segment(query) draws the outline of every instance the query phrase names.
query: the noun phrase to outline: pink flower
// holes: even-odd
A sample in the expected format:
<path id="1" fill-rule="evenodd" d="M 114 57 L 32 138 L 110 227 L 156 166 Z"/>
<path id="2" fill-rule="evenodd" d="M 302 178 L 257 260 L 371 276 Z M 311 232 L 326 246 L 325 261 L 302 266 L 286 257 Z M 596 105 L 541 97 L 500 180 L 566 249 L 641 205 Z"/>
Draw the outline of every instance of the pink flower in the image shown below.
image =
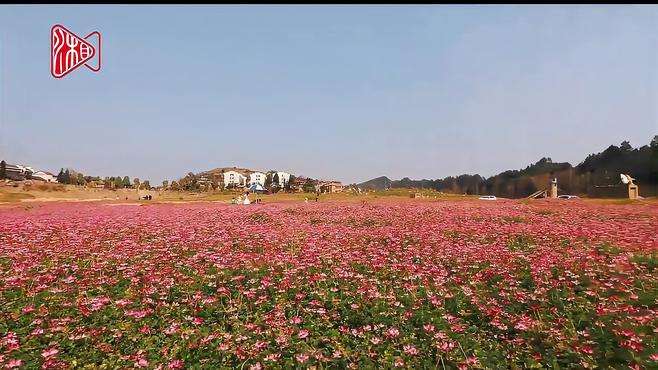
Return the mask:
<path id="1" fill-rule="evenodd" d="M 124 299 L 122 299 L 115 302 L 115 304 L 119 307 L 124 307 L 131 304 L 132 302 L 130 300 Z"/>
<path id="2" fill-rule="evenodd" d="M 394 367 L 403 367 L 405 363 L 403 359 L 400 357 L 396 357 L 394 361 Z"/>
<path id="3" fill-rule="evenodd" d="M 169 362 L 168 365 L 167 365 L 169 369 L 179 369 L 183 368 L 184 363 L 182 360 L 178 359 L 177 359 Z"/>
<path id="4" fill-rule="evenodd" d="M 20 348 L 20 343 L 17 334 L 14 332 L 8 332 L 5 336 L 0 342 L 0 346 L 4 346 L 6 349 L 7 353 Z"/>
<path id="5" fill-rule="evenodd" d="M 298 338 L 303 339 L 307 338 L 309 335 L 309 331 L 305 329 L 301 329 L 298 334 Z"/>
<path id="6" fill-rule="evenodd" d="M 30 305 L 25 307 L 21 310 L 23 314 L 27 314 L 35 311 L 35 309 L 34 305 Z"/>
<path id="7" fill-rule="evenodd" d="M 128 316 L 138 319 L 144 318 L 145 317 L 151 313 L 151 310 L 149 309 L 145 309 L 143 310 L 130 310 L 125 312 L 125 315 Z"/>
<path id="8" fill-rule="evenodd" d="M 57 348 L 51 347 L 46 349 L 41 353 L 42 357 L 43 357 L 47 359 L 52 357 L 58 354 L 59 352 L 59 350 Z"/>
<path id="9" fill-rule="evenodd" d="M 63 281 L 64 283 L 69 284 L 73 283 L 75 281 L 75 277 L 71 276 L 69 276 L 63 279 Z"/>
<path id="10" fill-rule="evenodd" d="M 589 346 L 585 345 L 585 346 L 580 347 L 580 351 L 583 353 L 588 354 L 590 355 L 594 353 L 594 351 L 591 346 Z"/>
<path id="11" fill-rule="evenodd" d="M 525 331 L 532 328 L 534 324 L 534 321 L 530 318 L 526 316 L 524 316 L 516 323 L 515 328 L 516 329 L 520 331 Z"/>
<path id="12" fill-rule="evenodd" d="M 305 363 L 309 358 L 310 357 L 306 354 L 297 354 L 295 357 L 298 362 L 301 363 Z"/>
<path id="13" fill-rule="evenodd" d="M 167 335 L 171 335 L 175 333 L 179 330 L 180 326 L 180 325 L 176 323 L 172 323 L 168 328 L 164 330 L 164 333 Z"/>
<path id="14" fill-rule="evenodd" d="M 447 353 L 451 351 L 456 347 L 453 341 L 443 341 L 443 342 L 439 342 L 437 345 L 438 349 L 445 353 Z"/>
<path id="15" fill-rule="evenodd" d="M 397 328 L 393 327 L 391 328 L 390 328 L 386 331 L 385 335 L 391 338 L 395 338 L 399 336 L 399 331 Z"/>
<path id="16" fill-rule="evenodd" d="M 274 362 L 278 361 L 278 360 L 281 356 L 281 354 L 277 353 L 275 354 L 268 354 L 265 358 L 266 361 Z"/>
<path id="17" fill-rule="evenodd" d="M 138 361 L 135 362 L 135 366 L 140 367 L 147 367 L 148 365 L 148 361 L 144 358 L 139 358 Z"/>
<path id="18" fill-rule="evenodd" d="M 24 362 L 20 359 L 10 359 L 5 366 L 5 368 L 11 369 L 13 368 L 20 367 L 23 363 Z"/>
<path id="19" fill-rule="evenodd" d="M 417 350 L 415 346 L 411 345 L 404 345 L 403 348 L 404 352 L 408 355 L 413 356 L 417 355 L 419 351 Z"/>
<path id="20" fill-rule="evenodd" d="M 479 364 L 479 362 L 478 358 L 474 356 L 471 356 L 466 358 L 465 363 L 470 366 L 475 366 Z"/>

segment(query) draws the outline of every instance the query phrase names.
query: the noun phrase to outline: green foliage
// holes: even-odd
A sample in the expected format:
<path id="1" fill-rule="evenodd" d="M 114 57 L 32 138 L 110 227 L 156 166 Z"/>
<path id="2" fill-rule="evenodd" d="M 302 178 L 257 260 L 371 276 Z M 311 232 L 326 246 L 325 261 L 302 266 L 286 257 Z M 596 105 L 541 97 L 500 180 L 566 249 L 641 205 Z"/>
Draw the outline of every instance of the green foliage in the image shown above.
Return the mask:
<path id="1" fill-rule="evenodd" d="M 634 254 L 630 259 L 630 261 L 638 264 L 643 266 L 650 272 L 654 272 L 658 266 L 658 253 L 654 252 L 649 254 Z"/>
<path id="2" fill-rule="evenodd" d="M 507 245 L 510 251 L 519 252 L 531 252 L 535 247 L 535 242 L 533 236 L 522 234 L 520 234 L 513 237 L 508 241 Z"/>
<path id="3" fill-rule="evenodd" d="M 526 219 L 524 217 L 518 216 L 503 216 L 502 219 L 508 223 L 522 223 L 526 222 Z"/>
<path id="4" fill-rule="evenodd" d="M 294 175 L 290 175 L 290 176 L 289 180 L 285 183 L 284 187 L 285 191 L 290 191 L 291 189 L 291 183 L 295 183 L 294 182 L 296 178 Z"/>
<path id="5" fill-rule="evenodd" d="M 302 190 L 307 193 L 311 193 L 315 192 L 316 188 L 317 181 L 316 181 L 312 179 L 307 179 L 307 180 L 304 184 Z"/>

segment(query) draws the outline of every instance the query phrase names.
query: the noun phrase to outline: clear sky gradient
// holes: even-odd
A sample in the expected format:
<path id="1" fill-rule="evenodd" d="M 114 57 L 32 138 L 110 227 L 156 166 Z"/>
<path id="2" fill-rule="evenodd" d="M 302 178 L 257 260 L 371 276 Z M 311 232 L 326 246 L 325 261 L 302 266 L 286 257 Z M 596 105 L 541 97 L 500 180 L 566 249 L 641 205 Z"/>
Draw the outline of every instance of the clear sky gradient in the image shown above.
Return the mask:
<path id="1" fill-rule="evenodd" d="M 0 6 L 0 158 L 55 172 L 61 167 L 71 167 L 92 175 L 141 177 L 155 183 L 194 172 L 231 165 L 261 169 L 277 169 L 319 178 L 358 182 L 382 175 L 394 178 L 436 178 L 467 173 L 491 175 L 503 170 L 521 168 L 544 156 L 576 164 L 588 154 L 628 139 L 635 146 L 647 144 L 658 131 L 658 6 L 545 6 L 535 7 L 495 6 Z M 103 68 L 97 75 L 84 67 L 57 81 L 49 73 L 49 31 L 56 22 L 83 36 L 96 29 L 103 34 Z"/>

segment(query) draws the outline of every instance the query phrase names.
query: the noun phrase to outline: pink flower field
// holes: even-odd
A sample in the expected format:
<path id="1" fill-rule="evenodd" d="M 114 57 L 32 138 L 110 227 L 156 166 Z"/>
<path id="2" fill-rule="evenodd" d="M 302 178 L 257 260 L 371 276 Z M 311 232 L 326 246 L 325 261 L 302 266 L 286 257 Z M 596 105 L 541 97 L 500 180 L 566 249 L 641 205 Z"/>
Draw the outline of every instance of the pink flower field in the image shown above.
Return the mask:
<path id="1" fill-rule="evenodd" d="M 582 201 L 432 201 L 392 200 L 363 203 L 351 202 L 233 206 L 216 203 L 117 205 L 97 203 L 56 203 L 0 208 L 0 366 L 7 368 L 245 368 L 394 368 L 521 368 L 532 367 L 573 368 L 658 368 L 658 206 L 654 204 L 599 204 Z"/>

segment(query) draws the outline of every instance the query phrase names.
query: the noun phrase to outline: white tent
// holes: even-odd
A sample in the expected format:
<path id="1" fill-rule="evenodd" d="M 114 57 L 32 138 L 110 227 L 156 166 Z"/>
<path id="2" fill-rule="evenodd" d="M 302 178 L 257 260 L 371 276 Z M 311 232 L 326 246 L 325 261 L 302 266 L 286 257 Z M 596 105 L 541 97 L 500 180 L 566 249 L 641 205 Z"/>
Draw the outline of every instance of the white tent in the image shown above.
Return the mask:
<path id="1" fill-rule="evenodd" d="M 260 192 L 264 192 L 266 191 L 264 187 L 258 183 L 253 183 L 249 188 L 248 190 L 253 193 Z"/>

